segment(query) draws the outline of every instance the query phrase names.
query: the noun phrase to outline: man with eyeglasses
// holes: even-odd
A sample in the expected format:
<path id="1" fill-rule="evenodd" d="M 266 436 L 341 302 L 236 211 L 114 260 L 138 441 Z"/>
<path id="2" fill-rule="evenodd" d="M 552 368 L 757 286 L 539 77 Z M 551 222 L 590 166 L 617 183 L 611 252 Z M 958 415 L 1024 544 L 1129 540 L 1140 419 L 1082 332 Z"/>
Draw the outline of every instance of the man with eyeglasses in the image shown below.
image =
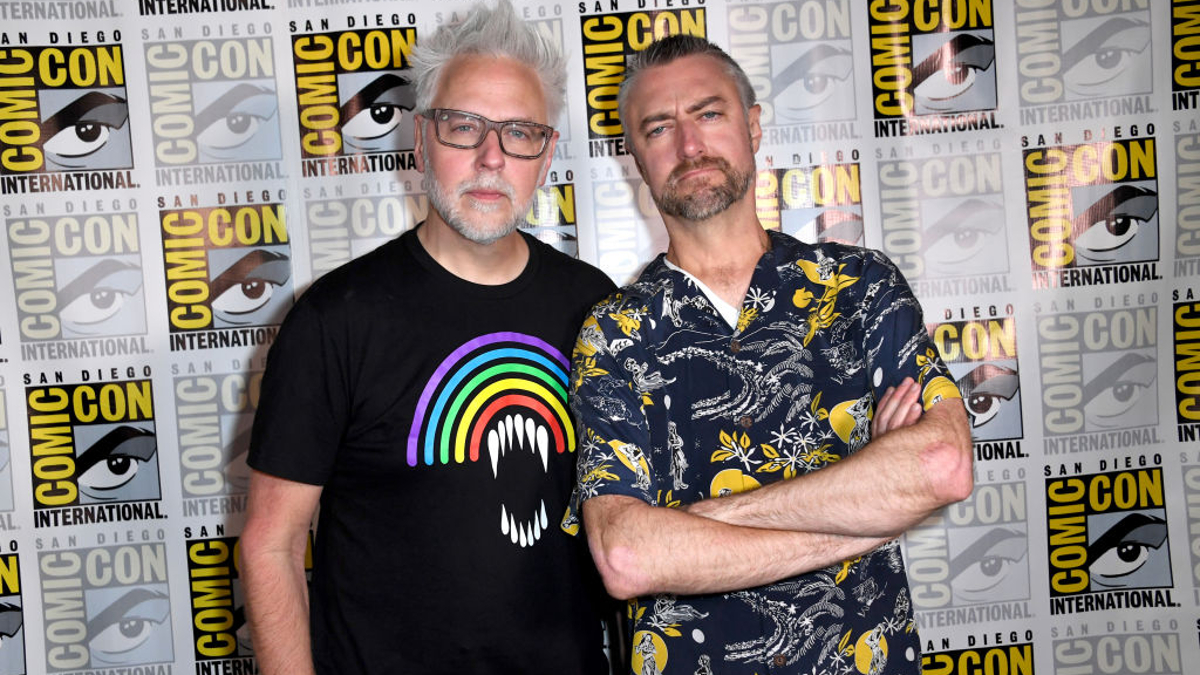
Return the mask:
<path id="1" fill-rule="evenodd" d="M 318 280 L 296 304 L 270 352 L 250 452 L 252 483 L 240 554 L 256 655 L 263 673 L 605 673 L 603 594 L 583 541 L 559 527 L 573 483 L 576 439 L 566 411 L 567 357 L 588 306 L 614 288 L 607 276 L 518 230 L 547 174 L 558 133 L 551 126 L 564 105 L 565 62 L 553 46 L 519 19 L 506 0 L 492 10 L 477 5 L 461 25 L 441 28 L 414 50 L 416 166 L 427 176 L 431 208 L 423 224 Z M 319 502 L 322 513 L 313 554 L 311 588 L 306 586 L 304 561 L 309 525 Z"/>

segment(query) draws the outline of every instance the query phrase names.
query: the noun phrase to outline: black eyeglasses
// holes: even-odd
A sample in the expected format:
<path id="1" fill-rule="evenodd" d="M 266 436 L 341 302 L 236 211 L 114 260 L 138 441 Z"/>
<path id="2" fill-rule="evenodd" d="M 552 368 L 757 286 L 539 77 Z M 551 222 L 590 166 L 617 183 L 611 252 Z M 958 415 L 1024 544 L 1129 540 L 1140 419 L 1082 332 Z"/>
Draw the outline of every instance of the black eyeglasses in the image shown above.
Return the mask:
<path id="1" fill-rule="evenodd" d="M 535 159 L 543 154 L 555 130 L 550 126 L 526 121 L 493 121 L 477 114 L 451 109 L 430 109 L 421 115 L 434 122 L 437 140 L 444 145 L 461 149 L 472 149 L 482 144 L 490 131 L 496 129 L 502 152 L 512 157 L 523 159 Z"/>

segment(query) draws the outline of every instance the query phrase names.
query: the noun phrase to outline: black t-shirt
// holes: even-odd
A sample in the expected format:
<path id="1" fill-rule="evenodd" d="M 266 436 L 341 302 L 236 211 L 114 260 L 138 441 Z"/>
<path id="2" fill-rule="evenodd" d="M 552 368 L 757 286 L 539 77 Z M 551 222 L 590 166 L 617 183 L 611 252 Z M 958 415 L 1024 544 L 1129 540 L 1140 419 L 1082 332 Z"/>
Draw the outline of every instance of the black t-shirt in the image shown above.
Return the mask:
<path id="1" fill-rule="evenodd" d="M 567 361 L 586 310 L 614 288 L 605 274 L 525 235 L 531 256 L 519 278 L 498 287 L 473 284 L 450 274 L 426 253 L 413 230 L 318 280 L 295 305 L 270 352 L 248 462 L 256 469 L 283 478 L 323 486 L 310 601 L 313 652 L 319 673 L 603 673 L 600 587 L 583 538 L 569 536 L 560 527 L 575 476 L 574 430 L 566 416 Z"/>

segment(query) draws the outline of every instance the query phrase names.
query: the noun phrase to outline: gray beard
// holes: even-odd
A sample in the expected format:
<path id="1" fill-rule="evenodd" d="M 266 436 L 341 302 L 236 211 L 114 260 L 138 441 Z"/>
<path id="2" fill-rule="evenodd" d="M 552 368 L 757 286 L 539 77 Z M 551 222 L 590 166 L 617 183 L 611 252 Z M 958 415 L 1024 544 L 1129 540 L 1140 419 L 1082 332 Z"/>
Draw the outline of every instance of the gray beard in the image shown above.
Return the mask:
<path id="1" fill-rule="evenodd" d="M 511 234 L 525 219 L 532 206 L 533 195 L 523 204 L 518 204 L 515 200 L 515 191 L 512 186 L 497 176 L 489 174 L 479 175 L 457 187 L 454 196 L 442 185 L 435 172 L 431 170 L 428 196 L 435 210 L 452 229 L 468 240 L 481 245 L 489 245 Z M 468 191 L 479 188 L 503 192 L 508 197 L 514 208 L 512 220 L 498 226 L 489 228 L 475 224 L 459 205 L 458 200 Z M 501 206 L 478 205 L 473 209 L 480 213 L 489 213 L 496 210 Z M 427 168 L 432 168 L 426 149 L 422 148 L 424 163 Z"/>
<path id="2" fill-rule="evenodd" d="M 738 172 L 724 158 L 707 158 L 681 165 L 673 171 L 662 194 L 655 197 L 655 202 L 664 215 L 669 215 L 687 220 L 698 221 L 706 220 L 724 211 L 745 194 L 755 180 L 755 172 Z M 675 187 L 675 174 L 681 174 L 701 166 L 713 166 L 719 169 L 724 176 L 724 181 L 714 186 L 705 187 L 689 194 L 681 194 Z"/>

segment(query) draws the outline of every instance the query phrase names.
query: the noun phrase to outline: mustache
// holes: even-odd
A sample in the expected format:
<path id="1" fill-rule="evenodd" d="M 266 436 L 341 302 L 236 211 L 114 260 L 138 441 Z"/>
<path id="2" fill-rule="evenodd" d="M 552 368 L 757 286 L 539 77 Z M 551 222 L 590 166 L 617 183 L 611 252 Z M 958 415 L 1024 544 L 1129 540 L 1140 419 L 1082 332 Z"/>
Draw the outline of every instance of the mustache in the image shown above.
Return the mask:
<path id="1" fill-rule="evenodd" d="M 459 185 L 456 191 L 460 197 L 473 190 L 484 190 L 500 192 L 511 200 L 515 199 L 515 189 L 508 183 L 496 175 L 483 174 Z"/>
<path id="2" fill-rule="evenodd" d="M 717 157 L 701 157 L 696 159 L 683 161 L 672 170 L 668 177 L 668 182 L 672 184 L 676 183 L 687 173 L 694 170 L 704 168 L 714 168 L 719 170 L 726 174 L 731 172 L 732 168 L 728 161 L 723 158 Z"/>

